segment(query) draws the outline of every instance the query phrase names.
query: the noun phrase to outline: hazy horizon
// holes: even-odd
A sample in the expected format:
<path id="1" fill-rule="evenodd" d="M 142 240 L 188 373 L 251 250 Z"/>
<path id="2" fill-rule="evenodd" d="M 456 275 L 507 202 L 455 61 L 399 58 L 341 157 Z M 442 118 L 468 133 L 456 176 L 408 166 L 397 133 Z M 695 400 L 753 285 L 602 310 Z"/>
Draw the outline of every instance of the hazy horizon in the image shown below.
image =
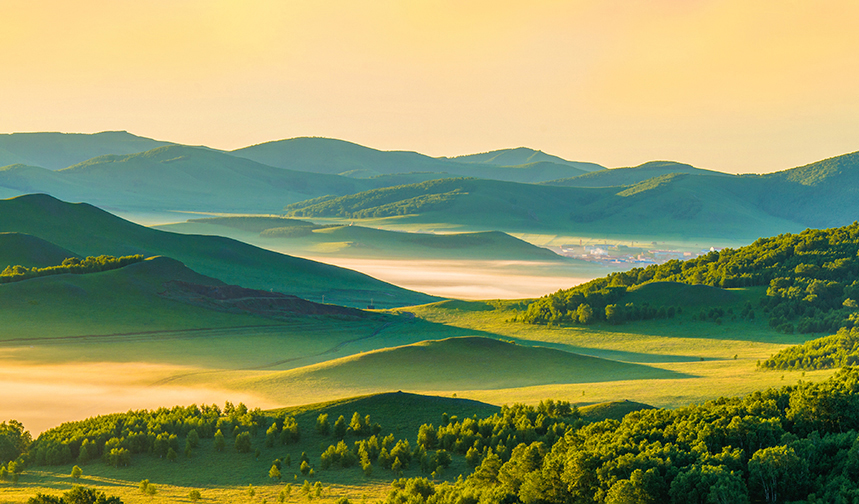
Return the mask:
<path id="1" fill-rule="evenodd" d="M 545 0 L 525 5 L 514 2 L 350 2 L 331 0 L 306 4 L 260 0 L 249 2 L 155 1 L 142 4 L 101 0 L 79 4 L 54 1 L 0 6 L 0 61 L 9 78 L 0 83 L 3 109 L 0 131 L 84 131 L 125 130 L 147 137 L 228 150 L 282 138 L 317 136 L 343 139 L 382 150 L 412 150 L 433 156 L 449 156 L 526 146 L 568 159 L 618 167 L 668 159 L 723 172 L 771 172 L 858 150 L 859 144 L 859 98 L 853 90 L 859 71 L 859 34 L 851 25 L 859 15 L 859 4 L 842 0 L 822 2 L 659 1 L 626 3 Z"/>

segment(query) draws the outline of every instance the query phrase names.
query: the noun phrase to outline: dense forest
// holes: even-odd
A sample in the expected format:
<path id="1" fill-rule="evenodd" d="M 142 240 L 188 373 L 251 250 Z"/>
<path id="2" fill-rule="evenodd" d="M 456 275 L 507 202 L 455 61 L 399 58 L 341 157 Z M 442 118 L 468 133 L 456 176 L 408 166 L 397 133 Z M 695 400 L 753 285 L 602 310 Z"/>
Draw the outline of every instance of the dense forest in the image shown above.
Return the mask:
<path id="1" fill-rule="evenodd" d="M 859 501 L 859 370 L 847 367 L 830 380 L 817 384 L 806 383 L 755 393 L 743 398 L 725 398 L 676 410 L 644 410 L 628 414 L 622 421 L 608 420 L 565 429 L 564 434 L 553 441 L 536 440 L 517 444 L 511 452 L 501 455 L 488 448 L 468 477 L 438 484 L 424 477 L 395 480 L 386 503 L 476 504 L 489 503 L 724 503 L 800 501 L 814 503 Z"/>
<path id="2" fill-rule="evenodd" d="M 592 323 L 602 321 L 613 323 L 665 316 L 669 317 L 673 307 L 632 306 L 622 301 L 630 288 L 653 282 L 675 282 L 724 288 L 759 286 L 768 286 L 766 294 L 760 301 L 760 307 L 769 317 L 769 324 L 781 332 L 792 333 L 836 332 L 840 328 L 851 328 L 859 321 L 859 222 L 848 226 L 824 230 L 810 229 L 797 234 L 783 234 L 775 237 L 759 239 L 749 246 L 736 249 L 728 248 L 685 261 L 674 260 L 661 264 L 611 274 L 576 287 L 545 296 L 531 303 L 516 320 L 537 324 Z M 753 307 L 747 307 L 741 316 L 747 316 Z"/>
<path id="3" fill-rule="evenodd" d="M 6 283 L 19 281 L 37 277 L 70 273 L 71 274 L 83 274 L 101 272 L 121 268 L 127 265 L 143 261 L 144 255 L 137 255 L 117 257 L 106 255 L 95 257 L 88 257 L 84 259 L 74 258 L 66 258 L 61 265 L 40 268 L 36 267 L 29 268 L 19 265 L 8 265 L 0 274 L 0 283 Z"/>
<path id="4" fill-rule="evenodd" d="M 840 328 L 836 334 L 812 340 L 800 345 L 796 345 L 785 349 L 760 364 L 762 368 L 784 370 L 806 370 L 825 369 L 849 366 L 859 365 L 859 327 L 848 328 Z"/>

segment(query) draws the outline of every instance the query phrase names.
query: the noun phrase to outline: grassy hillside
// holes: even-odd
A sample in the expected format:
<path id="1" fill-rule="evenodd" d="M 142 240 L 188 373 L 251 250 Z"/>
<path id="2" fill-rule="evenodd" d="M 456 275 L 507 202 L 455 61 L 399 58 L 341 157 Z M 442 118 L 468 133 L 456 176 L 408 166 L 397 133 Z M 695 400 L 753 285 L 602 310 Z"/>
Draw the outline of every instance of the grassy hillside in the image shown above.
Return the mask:
<path id="1" fill-rule="evenodd" d="M 34 236 L 21 233 L 0 232 L 0 267 L 19 265 L 30 268 L 35 267 L 47 267 L 61 264 L 65 258 L 79 257 L 75 253 Z"/>
<path id="2" fill-rule="evenodd" d="M 547 249 L 535 246 L 504 233 L 495 231 L 466 233 L 438 234 L 396 232 L 359 226 L 317 225 L 302 220 L 276 217 L 217 217 L 202 219 L 193 219 L 183 223 L 159 226 L 158 229 L 187 234 L 203 234 L 227 236 L 263 247 L 281 250 L 288 249 L 292 254 L 378 258 L 433 259 L 521 260 L 567 262 L 574 261 L 560 256 Z"/>
<path id="3" fill-rule="evenodd" d="M 82 256 L 108 254 L 117 256 L 139 254 L 148 256 L 165 255 L 181 261 L 194 270 L 229 283 L 251 288 L 281 292 L 317 301 L 325 294 L 327 302 L 355 306 L 366 306 L 372 297 L 379 306 L 414 304 L 431 300 L 429 296 L 405 290 L 353 271 L 260 249 L 231 239 L 209 236 L 180 235 L 147 228 L 126 221 L 87 204 L 69 204 L 45 195 L 31 195 L 0 201 L 0 231 L 27 233 L 48 241 Z"/>
<path id="4" fill-rule="evenodd" d="M 255 389 L 277 387 L 314 387 L 320 389 L 341 388 L 372 391 L 396 388 L 414 391 L 459 391 L 477 388 L 484 390 L 523 387 L 554 383 L 583 383 L 635 379 L 680 378 L 677 374 L 642 365 L 616 362 L 543 347 L 524 346 L 483 337 L 459 337 L 424 342 L 358 354 L 306 367 L 249 379 L 245 384 Z"/>
<path id="5" fill-rule="evenodd" d="M 46 132 L 42 133 L 22 133 L 0 134 L 0 166 L 15 164 L 28 164 L 54 170 L 58 170 L 104 154 L 123 155 L 141 152 L 166 145 L 170 143 L 137 136 L 124 131 L 110 131 L 93 134 L 61 133 Z"/>

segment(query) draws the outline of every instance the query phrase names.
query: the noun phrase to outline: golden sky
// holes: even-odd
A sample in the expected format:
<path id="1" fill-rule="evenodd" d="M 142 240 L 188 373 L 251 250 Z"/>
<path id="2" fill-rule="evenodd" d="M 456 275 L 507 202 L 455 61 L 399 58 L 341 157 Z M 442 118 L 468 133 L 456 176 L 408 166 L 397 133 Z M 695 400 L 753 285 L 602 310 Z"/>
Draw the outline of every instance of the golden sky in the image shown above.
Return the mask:
<path id="1" fill-rule="evenodd" d="M 594 0 L 590 1 L 266 0 L 93 0 L 81 1 L 0 0 L 0 132 L 126 130 L 142 136 L 227 149 L 293 136 L 331 136 L 386 150 L 414 150 L 438 157 L 524 145 L 575 160 L 590 161 L 612 167 L 633 165 L 653 159 L 669 159 L 729 172 L 767 172 L 859 150 L 859 3 L 854 0 Z"/>

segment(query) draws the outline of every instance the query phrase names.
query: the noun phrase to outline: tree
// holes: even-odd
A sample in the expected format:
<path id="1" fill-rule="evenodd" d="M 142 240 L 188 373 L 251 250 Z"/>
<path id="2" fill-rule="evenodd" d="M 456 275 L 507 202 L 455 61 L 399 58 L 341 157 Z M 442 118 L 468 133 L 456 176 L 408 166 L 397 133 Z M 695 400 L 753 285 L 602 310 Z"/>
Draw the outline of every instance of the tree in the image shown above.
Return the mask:
<path id="1" fill-rule="evenodd" d="M 300 470 L 301 474 L 306 475 L 304 476 L 308 475 L 311 468 L 307 461 L 302 461 L 301 465 L 300 466 Z"/>
<path id="2" fill-rule="evenodd" d="M 236 450 L 240 453 L 249 453 L 251 450 L 251 437 L 249 432 L 242 432 L 236 436 L 235 441 L 235 446 Z"/>
<path id="3" fill-rule="evenodd" d="M 82 470 L 78 465 L 74 465 L 71 471 L 71 477 L 76 481 L 78 481 L 82 475 Z"/>
<path id="4" fill-rule="evenodd" d="M 269 477 L 274 480 L 280 481 L 282 476 L 281 473 L 280 469 L 276 465 L 272 465 L 269 472 Z"/>
<path id="5" fill-rule="evenodd" d="M 157 494 L 157 488 L 155 485 L 150 483 L 146 488 L 145 493 L 145 494 L 151 498 L 152 497 Z"/>
<path id="6" fill-rule="evenodd" d="M 178 456 L 176 451 L 175 451 L 172 447 L 168 449 L 167 455 L 166 457 L 168 461 L 173 462 L 177 459 Z"/>
<path id="7" fill-rule="evenodd" d="M 256 495 L 256 491 L 252 484 L 249 484 L 248 486 L 247 493 L 250 497 L 254 497 Z"/>
<path id="8" fill-rule="evenodd" d="M 220 429 L 214 434 L 214 448 L 218 451 L 222 451 L 225 446 L 225 442 L 224 437 Z"/>
<path id="9" fill-rule="evenodd" d="M 365 425 L 364 421 L 358 412 L 354 412 L 354 413 L 350 422 L 349 427 L 355 435 L 360 436 L 364 434 L 365 428 L 369 430 L 369 425 Z"/>
<path id="10" fill-rule="evenodd" d="M 797 455 L 792 447 L 782 446 L 775 446 L 756 451 L 749 462 L 749 484 L 758 491 L 758 495 L 768 502 L 777 502 L 783 500 L 794 500 L 801 497 L 808 482 L 808 463 Z"/>
<path id="11" fill-rule="evenodd" d="M 334 425 L 334 435 L 337 437 L 342 439 L 345 436 L 347 428 L 345 418 L 341 415 L 337 420 Z"/>
<path id="12" fill-rule="evenodd" d="M 582 303 L 584 304 L 579 305 L 577 309 L 577 318 L 578 322 L 582 324 L 587 325 L 593 322 L 594 318 L 594 314 L 593 310 L 590 305 Z"/>
<path id="13" fill-rule="evenodd" d="M 186 443 L 192 448 L 197 448 L 200 440 L 197 430 L 193 429 L 188 432 L 186 439 Z"/>
<path id="14" fill-rule="evenodd" d="M 329 435 L 331 430 L 331 425 L 328 419 L 328 414 L 320 414 L 317 419 L 316 424 L 316 430 L 318 434 L 325 436 Z"/>
<path id="15" fill-rule="evenodd" d="M 198 501 L 202 498 L 201 493 L 199 490 L 193 489 L 195 490 L 191 490 L 189 494 L 189 498 L 192 502 L 196 503 Z"/>
<path id="16" fill-rule="evenodd" d="M 428 450 L 434 449 L 438 443 L 438 438 L 437 433 L 432 424 L 424 424 L 420 426 L 417 441 L 418 445 L 422 446 Z"/>

